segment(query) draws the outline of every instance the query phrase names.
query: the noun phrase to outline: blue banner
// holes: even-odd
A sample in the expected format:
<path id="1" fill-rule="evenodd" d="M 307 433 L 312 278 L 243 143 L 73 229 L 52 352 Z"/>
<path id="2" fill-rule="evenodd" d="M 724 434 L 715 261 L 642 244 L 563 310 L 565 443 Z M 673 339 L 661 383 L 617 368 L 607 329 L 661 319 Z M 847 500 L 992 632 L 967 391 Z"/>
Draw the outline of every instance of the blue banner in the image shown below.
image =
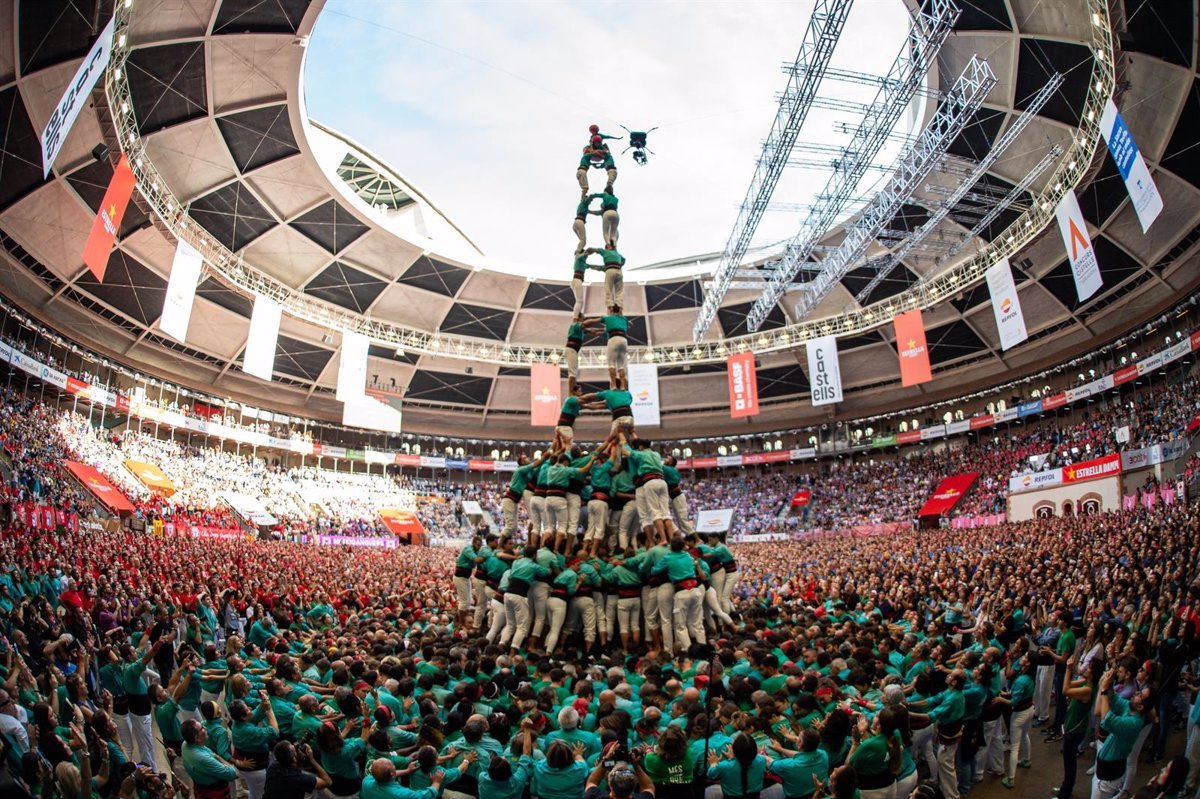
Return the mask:
<path id="1" fill-rule="evenodd" d="M 1018 417 L 1023 418 L 1038 414 L 1042 412 L 1042 401 L 1040 399 L 1025 403 L 1018 406 Z"/>

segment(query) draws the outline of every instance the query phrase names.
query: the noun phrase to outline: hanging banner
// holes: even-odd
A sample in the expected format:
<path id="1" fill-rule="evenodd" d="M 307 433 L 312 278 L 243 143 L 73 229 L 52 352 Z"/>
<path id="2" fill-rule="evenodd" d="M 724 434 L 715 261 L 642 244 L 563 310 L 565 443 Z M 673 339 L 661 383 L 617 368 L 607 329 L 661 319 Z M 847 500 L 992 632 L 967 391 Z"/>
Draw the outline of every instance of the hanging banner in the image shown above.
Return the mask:
<path id="1" fill-rule="evenodd" d="M 1028 335 L 1009 261 L 1004 258 L 987 269 L 986 278 L 1002 350 L 1006 350 L 1026 340 Z"/>
<path id="2" fill-rule="evenodd" d="M 727 358 L 727 365 L 731 418 L 737 419 L 757 415 L 759 411 L 754 356 L 752 352 L 734 354 Z"/>
<path id="3" fill-rule="evenodd" d="M 180 238 L 174 256 L 162 312 L 158 324 L 162 332 L 182 343 L 186 343 L 186 337 L 197 286 L 200 278 L 203 262 L 201 254 L 185 241 Z"/>
<path id="4" fill-rule="evenodd" d="M 115 16 L 108 23 L 78 68 L 51 115 L 41 136 L 44 178 L 49 176 L 51 169 L 79 114 L 88 103 L 93 88 L 106 69 L 111 54 L 115 23 Z"/>
<path id="5" fill-rule="evenodd" d="M 979 472 L 970 472 L 950 476 L 942 480 L 933 493 L 919 511 L 919 516 L 942 515 L 948 512 L 960 501 L 978 477 Z"/>
<path id="6" fill-rule="evenodd" d="M 97 470 L 91 466 L 78 462 L 67 460 L 62 463 L 82 485 L 102 504 L 110 511 L 117 514 L 132 513 L 134 508 L 130 501 Z"/>
<path id="7" fill-rule="evenodd" d="M 270 381 L 272 376 L 282 309 L 279 303 L 263 295 L 256 295 L 249 330 L 249 334 L 243 357 L 243 372 Z"/>
<path id="8" fill-rule="evenodd" d="M 1056 207 L 1055 212 L 1060 232 L 1068 254 L 1079 301 L 1083 302 L 1097 292 L 1101 288 L 1103 283 L 1096 255 L 1087 230 L 1087 226 L 1074 191 L 1070 189 Z"/>
<path id="9" fill-rule="evenodd" d="M 344 402 L 351 398 L 364 396 L 365 390 L 369 341 L 364 335 L 355 332 L 345 331 L 342 335 L 342 341 L 339 359 L 339 370 L 336 391 L 336 400 Z"/>
<path id="10" fill-rule="evenodd" d="M 391 533 L 405 537 L 424 534 L 425 530 L 415 511 L 401 509 L 383 508 L 378 511 L 381 520 Z"/>
<path id="11" fill-rule="evenodd" d="M 842 402 L 843 396 L 836 336 L 824 336 L 809 341 L 806 346 L 812 406 L 819 406 Z"/>
<path id="12" fill-rule="evenodd" d="M 1122 469 L 1121 457 L 1119 453 L 1113 453 L 1102 457 L 1068 466 L 1062 467 L 1062 482 L 1067 484 L 1097 479 L 1121 473 Z"/>
<path id="13" fill-rule="evenodd" d="M 791 507 L 805 507 L 810 503 L 812 495 L 811 489 L 804 488 L 796 491 L 791 500 Z"/>
<path id="14" fill-rule="evenodd" d="M 906 313 L 898 314 L 894 319 L 897 349 L 899 357 L 902 386 L 907 387 L 930 381 L 932 377 L 921 309 L 916 309 Z"/>
<path id="15" fill-rule="evenodd" d="M 1134 209 L 1145 234 L 1163 209 L 1164 204 L 1146 164 L 1123 118 L 1111 98 L 1107 102 L 1100 121 L 1101 132 L 1129 193 Z"/>
<path id="16" fill-rule="evenodd" d="M 135 185 L 135 178 L 126 157 L 122 155 L 107 189 L 85 245 L 83 256 L 84 261 L 98 281 L 103 282 L 111 250 L 118 234 L 121 222 Z"/>
<path id="17" fill-rule="evenodd" d="M 342 405 L 342 423 L 347 426 L 396 434 L 401 432 L 402 413 L 393 403 L 381 401 L 372 396 L 363 394 L 359 396 L 347 395 Z"/>
<path id="18" fill-rule="evenodd" d="M 657 364 L 629 364 L 627 368 L 628 388 L 632 396 L 632 415 L 636 426 L 657 426 L 661 425 Z"/>
<path id="19" fill-rule="evenodd" d="M 124 463 L 125 467 L 147 488 L 160 494 L 165 497 L 169 497 L 176 492 L 176 486 L 161 470 L 158 466 L 150 463 L 126 459 Z"/>
<path id="20" fill-rule="evenodd" d="M 535 427 L 554 427 L 559 417 L 562 402 L 560 369 L 557 364 L 537 363 L 531 365 L 530 378 L 531 425 Z"/>
<path id="21" fill-rule="evenodd" d="M 731 528 L 734 509 L 721 509 L 719 510 L 702 510 L 697 512 L 695 520 L 695 528 L 697 533 L 702 534 L 726 532 Z"/>

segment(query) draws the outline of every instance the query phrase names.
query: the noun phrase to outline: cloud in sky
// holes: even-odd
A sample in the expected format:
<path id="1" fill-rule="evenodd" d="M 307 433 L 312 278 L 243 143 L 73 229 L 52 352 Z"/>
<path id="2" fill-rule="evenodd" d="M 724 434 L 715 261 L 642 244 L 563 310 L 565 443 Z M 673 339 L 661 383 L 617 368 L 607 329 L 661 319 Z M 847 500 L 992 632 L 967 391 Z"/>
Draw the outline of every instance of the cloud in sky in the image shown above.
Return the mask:
<path id="1" fill-rule="evenodd" d="M 573 174 L 591 122 L 619 135 L 621 123 L 635 129 L 659 126 L 649 141 L 655 154 L 644 168 L 618 155 L 622 223 L 620 248 L 633 266 L 723 249 L 776 109 L 776 95 L 787 83 L 780 66 L 794 60 L 811 12 L 811 2 L 522 2 L 396 2 L 392 0 L 328 0 L 310 43 L 305 79 L 309 116 L 358 140 L 419 187 L 489 255 L 530 265 L 543 277 L 567 278 L 575 239 L 570 227 L 579 191 Z M 904 42 L 909 18 L 901 0 L 857 0 L 833 62 L 835 66 L 883 75 Z M 828 172 L 789 168 L 774 195 L 778 203 L 807 204 L 828 178 Z M 813 110 L 800 139 L 842 145 L 849 137 L 834 130 L 835 122 L 855 123 L 854 115 Z M 781 239 L 797 231 L 803 211 L 769 212 L 759 229 L 758 244 Z M 875 94 L 873 88 L 825 81 L 821 94 L 867 103 Z M 589 221 L 589 241 L 599 243 L 599 221 Z M 591 185 L 602 188 L 603 173 L 595 170 Z"/>

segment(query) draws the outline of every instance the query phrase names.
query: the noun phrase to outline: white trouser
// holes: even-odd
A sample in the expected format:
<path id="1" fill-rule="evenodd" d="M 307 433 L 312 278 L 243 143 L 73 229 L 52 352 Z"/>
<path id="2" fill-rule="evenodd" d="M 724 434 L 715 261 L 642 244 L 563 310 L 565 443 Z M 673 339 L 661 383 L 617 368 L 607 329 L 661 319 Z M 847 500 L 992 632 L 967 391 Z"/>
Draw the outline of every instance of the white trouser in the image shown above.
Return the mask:
<path id="1" fill-rule="evenodd" d="M 547 511 L 546 496 L 534 494 L 528 504 L 531 530 L 535 534 L 540 535 L 550 529 Z"/>
<path id="2" fill-rule="evenodd" d="M 618 542 L 622 551 L 637 540 L 637 534 L 640 530 L 639 519 L 635 502 L 628 502 L 622 510 L 618 524 Z"/>
<path id="3" fill-rule="evenodd" d="M 483 580 L 477 578 L 472 582 L 475 589 L 475 607 L 474 626 L 476 630 L 481 630 L 484 628 L 489 610 L 492 604 L 492 599 L 494 592 Z"/>
<path id="4" fill-rule="evenodd" d="M 510 536 L 516 536 L 518 527 L 518 504 L 510 498 L 506 496 L 501 500 L 501 508 L 504 522 L 503 535 Z"/>
<path id="5" fill-rule="evenodd" d="M 502 601 L 498 601 L 495 592 L 491 590 L 490 594 L 491 622 L 486 637 L 490 643 L 495 643 L 506 626 L 507 617 L 505 605 Z"/>
<path id="6" fill-rule="evenodd" d="M 976 764 L 975 768 L 977 780 L 981 779 L 985 770 L 997 774 L 1004 773 L 1004 723 L 1002 718 L 983 722 L 983 731 L 984 745 L 980 747 L 976 757 Z"/>
<path id="7" fill-rule="evenodd" d="M 622 373 L 627 369 L 628 351 L 628 343 L 625 336 L 615 336 L 607 338 L 606 351 L 606 355 L 608 367 Z"/>
<path id="8" fill-rule="evenodd" d="M 459 612 L 466 612 L 470 605 L 470 587 L 469 578 L 457 576 L 454 576 L 453 581 L 456 591 Z"/>
<path id="9" fill-rule="evenodd" d="M 943 799 L 958 799 L 959 795 L 958 788 L 958 781 L 956 769 L 956 757 L 959 744 L 957 741 L 949 744 L 939 742 L 937 756 L 939 768 L 937 774 L 938 783 Z"/>
<path id="10" fill-rule="evenodd" d="M 1050 705 L 1053 694 L 1054 672 L 1056 668 L 1052 665 L 1038 665 L 1036 673 L 1034 700 L 1035 718 L 1043 720 L 1049 718 Z"/>
<path id="11" fill-rule="evenodd" d="M 707 614 L 726 626 L 733 626 L 733 621 L 730 615 L 721 610 L 719 598 L 715 589 L 712 585 L 708 585 L 704 591 L 704 607 Z"/>
<path id="12" fill-rule="evenodd" d="M 1132 793 L 1134 789 L 1130 784 L 1135 777 L 1138 763 L 1143 746 L 1151 731 L 1155 729 L 1156 725 L 1150 724 L 1145 724 L 1130 754 L 1127 759 L 1125 776 L 1122 785 L 1122 790 L 1128 793 Z"/>
<path id="13" fill-rule="evenodd" d="M 669 581 L 654 588 L 656 597 L 659 622 L 665 651 L 674 652 L 675 614 L 675 592 L 674 585 Z"/>
<path id="14" fill-rule="evenodd" d="M 504 600 L 506 623 L 501 640 L 501 646 L 507 646 L 511 643 L 512 647 L 519 649 L 524 642 L 530 628 L 530 612 L 528 598 L 510 592 L 505 594 Z"/>
<path id="15" fill-rule="evenodd" d="M 698 586 L 692 588 L 676 591 L 673 596 L 676 644 L 680 650 L 688 650 L 693 642 L 701 644 L 706 643 L 706 636 L 703 624 L 703 607 L 704 595 L 702 587 Z"/>
<path id="16" fill-rule="evenodd" d="M 261 769 L 253 771 L 244 771 L 239 769 L 238 774 L 244 781 L 247 787 L 249 799 L 261 799 L 264 792 L 266 776 L 266 769 Z"/>
<path id="17" fill-rule="evenodd" d="M 564 350 L 567 368 L 568 377 L 577 379 L 579 374 L 578 359 L 578 351 L 570 347 L 566 347 Z"/>
<path id="18" fill-rule="evenodd" d="M 568 511 L 567 497 L 563 496 L 547 496 L 545 500 L 549 528 L 556 534 L 562 534 L 567 531 Z"/>
<path id="19" fill-rule="evenodd" d="M 604 537 L 605 529 L 607 525 L 609 512 L 607 500 L 590 499 L 587 506 L 588 513 L 586 534 L 584 540 L 587 541 L 598 540 Z"/>
<path id="20" fill-rule="evenodd" d="M 720 597 L 722 609 L 727 613 L 732 613 L 732 595 L 740 576 L 740 571 L 736 571 L 730 572 L 725 572 L 724 580 Z"/>
<path id="21" fill-rule="evenodd" d="M 643 527 L 648 526 L 657 521 L 667 521 L 671 519 L 670 503 L 667 486 L 663 479 L 658 478 L 647 481 L 636 490 L 637 508 Z"/>
<path id="22" fill-rule="evenodd" d="M 919 763 L 923 760 L 926 764 L 931 776 L 936 775 L 938 771 L 938 765 L 936 755 L 936 726 L 931 724 L 927 727 L 913 732 L 911 747 L 913 759 Z"/>
<path id="23" fill-rule="evenodd" d="M 1114 780 L 1102 780 L 1097 776 L 1093 776 L 1091 786 L 1091 799 L 1111 799 L 1121 793 L 1123 784 L 1125 779 L 1124 775 Z"/>
<path id="24" fill-rule="evenodd" d="M 568 493 L 566 498 L 567 502 L 567 527 L 566 531 L 569 536 L 576 536 L 579 530 L 582 502 L 580 495 L 575 493 Z"/>
<path id="25" fill-rule="evenodd" d="M 133 742 L 136 749 L 138 762 L 149 765 L 157 772 L 153 731 L 153 723 L 151 715 L 140 715 L 130 712 L 129 720 L 132 731 Z"/>
<path id="26" fill-rule="evenodd" d="M 917 786 L 919 781 L 919 772 L 914 771 L 906 777 L 898 779 L 894 785 L 894 796 L 898 799 L 908 799 Z"/>
<path id="27" fill-rule="evenodd" d="M 112 718 L 117 729 L 118 737 L 121 748 L 125 755 L 127 760 L 133 761 L 136 760 L 135 756 L 131 722 L 129 713 L 121 714 L 113 713 Z"/>
<path id="28" fill-rule="evenodd" d="M 597 633 L 597 617 L 594 599 L 590 596 L 576 596 L 571 601 L 568 608 L 567 627 L 573 629 L 582 620 L 583 633 L 586 644 L 590 646 L 595 641 Z"/>
<path id="29" fill-rule="evenodd" d="M 617 594 L 611 593 L 598 594 L 595 602 L 597 619 L 597 629 L 603 632 L 606 641 L 611 641 L 615 635 L 616 618 L 618 598 Z"/>
<path id="30" fill-rule="evenodd" d="M 724 608 L 722 598 L 723 600 L 725 579 L 726 573 L 722 567 L 716 567 L 710 572 L 709 581 L 717 597 L 719 607 L 728 614 L 728 611 Z"/>
<path id="31" fill-rule="evenodd" d="M 616 307 L 622 307 L 623 297 L 623 273 L 620 267 L 605 268 L 605 302 L 606 310 Z"/>
<path id="32" fill-rule="evenodd" d="M 573 426 L 567 425 L 557 425 L 555 428 L 555 433 L 559 440 L 560 444 L 563 449 L 569 449 L 574 441 L 574 431 Z"/>
<path id="33" fill-rule="evenodd" d="M 617 600 L 616 616 L 619 622 L 620 634 L 632 637 L 640 631 L 640 622 L 641 602 L 640 597 L 622 597 Z"/>
<path id="34" fill-rule="evenodd" d="M 690 519 L 686 493 L 681 492 L 671 499 L 671 508 L 675 516 L 676 524 L 683 535 L 692 535 L 695 531 Z"/>
<path id="35" fill-rule="evenodd" d="M 572 230 L 576 234 L 578 241 L 578 250 L 581 251 L 586 248 L 586 224 L 584 219 L 575 216 L 572 226 Z M 578 315 L 578 309 L 575 314 Z"/>
<path id="36" fill-rule="evenodd" d="M 1008 757 L 1006 774 L 1010 780 L 1015 780 L 1018 761 L 1029 759 L 1031 750 L 1030 730 L 1033 718 L 1034 709 L 1032 706 L 1024 710 L 1013 712 L 1010 719 Z"/>
<path id="37" fill-rule="evenodd" d="M 601 220 L 602 222 L 602 232 L 605 242 L 606 249 L 616 249 L 618 240 L 619 214 L 616 209 L 603 211 Z"/>
<path id="38" fill-rule="evenodd" d="M 551 596 L 548 601 L 549 630 L 545 642 L 545 650 L 549 653 L 554 651 L 558 642 L 567 614 L 567 601 L 558 597 Z"/>
<path id="39" fill-rule="evenodd" d="M 548 601 L 550 588 L 549 584 L 541 581 L 535 581 L 531 586 L 528 594 L 529 608 L 533 624 L 532 631 L 533 638 L 541 638 L 546 620 L 548 608 Z"/>
<path id="40" fill-rule="evenodd" d="M 643 585 L 641 589 L 641 593 L 640 608 L 643 613 L 647 634 L 652 631 L 660 629 L 660 618 L 658 613 L 657 594 L 657 589 L 654 587 Z"/>

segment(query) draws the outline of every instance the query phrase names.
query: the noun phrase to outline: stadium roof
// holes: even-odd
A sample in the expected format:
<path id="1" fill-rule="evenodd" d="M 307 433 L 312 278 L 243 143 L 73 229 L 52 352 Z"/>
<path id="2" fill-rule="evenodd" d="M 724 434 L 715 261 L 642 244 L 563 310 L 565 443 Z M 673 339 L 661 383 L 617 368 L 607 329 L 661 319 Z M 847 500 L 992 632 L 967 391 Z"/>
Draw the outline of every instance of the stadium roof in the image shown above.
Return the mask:
<path id="1" fill-rule="evenodd" d="M 495 347 L 559 347 L 572 305 L 569 286 L 487 269 L 468 236 L 402 175 L 336 132 L 308 122 L 303 105 L 304 46 L 322 6 L 321 0 L 132 0 L 126 76 L 133 115 L 148 158 L 196 225 L 243 263 L 325 309 Z M 91 154 L 101 142 L 117 150 L 116 126 L 102 90 L 75 125 L 48 181 L 42 179 L 39 132 L 100 27 L 91 0 L 0 0 L 0 268 L 4 293 L 66 335 L 140 369 L 215 393 L 321 418 L 341 417 L 333 395 L 340 333 L 285 313 L 271 386 L 240 372 L 251 304 L 245 292 L 212 271 L 201 281 L 185 347 L 157 331 L 175 240 L 144 200 L 129 209 L 103 284 L 82 265 L 83 246 L 113 168 Z M 1102 146 L 1077 194 L 1096 244 L 1105 288 L 1080 305 L 1061 241 L 1053 224 L 1012 259 L 1031 341 L 1007 353 L 1000 352 L 986 288 L 976 281 L 925 312 L 935 381 L 903 390 L 888 320 L 840 339 L 842 373 L 848 393 L 838 417 L 863 416 L 998 383 L 1075 355 L 1157 314 L 1200 284 L 1195 245 L 1200 238 L 1200 164 L 1193 151 L 1200 122 L 1194 3 L 1115 2 L 1119 103 L 1167 205 L 1148 235 L 1142 233 L 1117 171 Z M 1093 20 L 1087 0 L 961 0 L 963 13 L 931 79 L 944 88 L 975 52 L 987 59 L 1000 80 L 974 125 L 951 147 L 954 155 L 979 158 L 1051 74 L 1063 73 L 1066 83 L 977 190 L 1007 192 L 1053 144 L 1071 143 L 1091 87 Z M 626 276 L 631 342 L 658 348 L 665 436 L 792 427 L 827 417 L 806 402 L 808 382 L 802 346 L 760 353 L 759 389 L 765 408 L 748 426 L 728 420 L 725 368 L 718 360 L 688 361 L 692 326 L 713 257 L 684 254 L 657 277 Z M 368 371 L 379 387 L 404 393 L 407 428 L 503 438 L 529 436 L 527 366 L 499 358 L 464 360 L 452 351 L 374 345 Z M 944 266 L 912 258 L 865 301 L 882 304 Z M 730 291 L 711 335 L 714 341 L 742 335 L 753 292 Z M 853 299 L 870 275 L 852 271 L 812 315 L 818 320 L 860 307 Z M 776 306 L 763 330 L 782 330 L 795 321 L 789 308 Z M 929 210 L 914 202 L 892 227 L 920 225 Z M 984 233 L 995 238 L 1018 216 L 1011 211 Z M 959 236 L 966 228 L 948 219 L 936 235 Z M 601 292 L 589 285 L 586 309 L 600 311 Z M 583 373 L 585 383 L 604 379 L 597 368 Z"/>

